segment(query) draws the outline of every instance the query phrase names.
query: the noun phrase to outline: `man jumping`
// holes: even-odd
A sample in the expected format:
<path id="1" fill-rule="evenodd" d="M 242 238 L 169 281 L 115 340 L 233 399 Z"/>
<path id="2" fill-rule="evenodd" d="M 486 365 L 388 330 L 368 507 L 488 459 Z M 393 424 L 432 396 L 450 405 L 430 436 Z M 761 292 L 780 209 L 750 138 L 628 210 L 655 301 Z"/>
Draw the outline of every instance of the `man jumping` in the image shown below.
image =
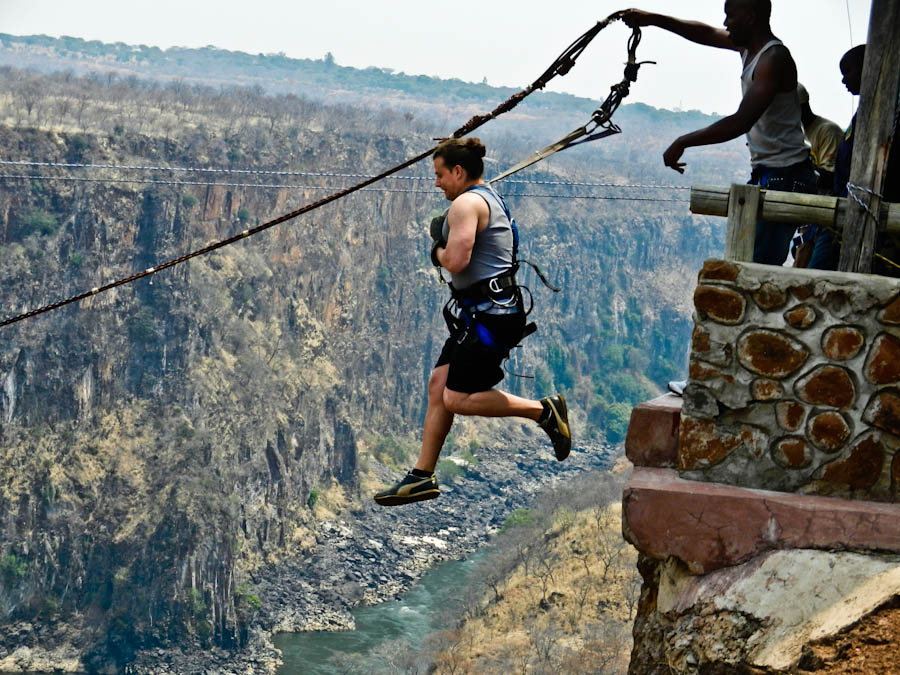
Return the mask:
<path id="1" fill-rule="evenodd" d="M 452 297 L 443 310 L 450 334 L 432 372 L 428 386 L 428 402 L 419 458 L 414 467 L 399 483 L 373 496 L 378 505 L 393 506 L 435 498 L 440 494 L 434 471 L 455 414 L 490 417 L 519 417 L 534 420 L 550 437 L 558 461 L 564 460 L 570 452 L 571 440 L 565 398 L 559 394 L 539 400 L 525 399 L 494 388 L 504 377 L 501 364 L 526 333 L 526 318 L 520 290 L 514 279 L 517 265 L 514 225 L 504 201 L 483 179 L 485 147 L 476 137 L 466 140 L 450 139 L 439 144 L 433 155 L 436 185 L 452 203 L 444 218 L 432 228 L 432 262 L 450 273 Z"/>

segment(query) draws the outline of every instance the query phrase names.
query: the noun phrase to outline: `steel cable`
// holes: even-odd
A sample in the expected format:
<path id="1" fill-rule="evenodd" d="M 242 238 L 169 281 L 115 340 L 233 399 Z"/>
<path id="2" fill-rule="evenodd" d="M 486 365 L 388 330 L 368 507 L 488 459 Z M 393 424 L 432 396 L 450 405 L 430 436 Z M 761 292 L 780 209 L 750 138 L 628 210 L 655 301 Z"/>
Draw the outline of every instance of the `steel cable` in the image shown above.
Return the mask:
<path id="1" fill-rule="evenodd" d="M 232 244 L 331 203 L 409 167 L 430 156 L 436 147 L 432 147 L 416 156 L 379 174 L 284 215 L 250 229 L 246 229 L 240 233 L 127 277 L 33 310 L 4 319 L 0 323 L 0 328 L 65 306 L 152 275 L 197 257 Z M 468 134 L 494 118 L 511 110 L 537 89 L 543 89 L 556 75 L 565 75 L 574 65 L 575 61 L 595 36 L 605 27 L 622 16 L 620 11 L 598 23 L 573 42 L 551 65 L 540 77 L 522 91 L 515 94 L 487 114 L 474 116 L 453 133 L 452 137 L 459 138 Z"/>

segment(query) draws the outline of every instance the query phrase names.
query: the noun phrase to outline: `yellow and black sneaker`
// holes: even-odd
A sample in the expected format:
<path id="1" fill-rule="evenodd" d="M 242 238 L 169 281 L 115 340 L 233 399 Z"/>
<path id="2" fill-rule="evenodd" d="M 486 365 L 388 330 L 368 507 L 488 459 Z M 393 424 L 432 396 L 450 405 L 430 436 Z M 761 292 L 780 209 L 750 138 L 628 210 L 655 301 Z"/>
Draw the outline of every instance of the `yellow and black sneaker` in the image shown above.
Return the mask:
<path id="1" fill-rule="evenodd" d="M 546 432 L 552 442 L 557 460 L 562 461 L 568 457 L 571 447 L 571 434 L 568 422 L 566 401 L 562 393 L 551 397 L 544 398 L 540 401 L 544 407 L 544 411 L 538 421 L 539 426 Z"/>
<path id="2" fill-rule="evenodd" d="M 383 506 L 391 506 L 407 504 L 437 498 L 440 493 L 435 475 L 431 474 L 426 476 L 418 475 L 410 471 L 399 483 L 383 491 L 377 493 L 374 497 L 375 502 Z"/>

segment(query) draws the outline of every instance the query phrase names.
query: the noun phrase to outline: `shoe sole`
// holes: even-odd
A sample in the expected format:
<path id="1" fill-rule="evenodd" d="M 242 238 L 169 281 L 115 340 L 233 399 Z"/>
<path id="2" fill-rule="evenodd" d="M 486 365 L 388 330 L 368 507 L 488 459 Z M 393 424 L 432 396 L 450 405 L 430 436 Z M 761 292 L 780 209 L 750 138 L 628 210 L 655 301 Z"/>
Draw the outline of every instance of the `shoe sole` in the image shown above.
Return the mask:
<path id="1" fill-rule="evenodd" d="M 438 489 L 434 489 L 406 496 L 388 495 L 384 497 L 374 497 L 374 501 L 378 504 L 384 506 L 392 506 L 401 505 L 423 501 L 430 500 L 438 497 L 440 493 Z"/>
<path id="2" fill-rule="evenodd" d="M 561 410 L 557 410 L 551 399 L 550 404 L 557 421 L 557 426 L 559 429 L 560 423 L 564 424 L 568 433 L 569 445 L 562 454 L 553 446 L 557 461 L 563 461 L 569 456 L 571 448 L 571 430 L 568 423 L 567 406 L 564 396 L 562 394 L 558 394 L 559 401 Z"/>

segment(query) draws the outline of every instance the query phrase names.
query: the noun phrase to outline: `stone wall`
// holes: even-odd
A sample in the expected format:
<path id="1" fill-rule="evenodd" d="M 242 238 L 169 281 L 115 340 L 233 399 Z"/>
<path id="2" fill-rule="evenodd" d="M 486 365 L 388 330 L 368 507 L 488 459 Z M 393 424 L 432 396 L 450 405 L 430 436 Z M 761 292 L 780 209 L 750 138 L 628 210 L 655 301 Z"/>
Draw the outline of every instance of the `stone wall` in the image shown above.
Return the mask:
<path id="1" fill-rule="evenodd" d="M 704 264 L 694 296 L 696 312 L 690 362 L 690 376 L 683 403 L 678 450 L 678 471 L 684 478 L 749 487 L 868 500 L 896 501 L 900 484 L 900 336 L 900 281 L 876 276 L 775 267 L 711 259 Z"/>

